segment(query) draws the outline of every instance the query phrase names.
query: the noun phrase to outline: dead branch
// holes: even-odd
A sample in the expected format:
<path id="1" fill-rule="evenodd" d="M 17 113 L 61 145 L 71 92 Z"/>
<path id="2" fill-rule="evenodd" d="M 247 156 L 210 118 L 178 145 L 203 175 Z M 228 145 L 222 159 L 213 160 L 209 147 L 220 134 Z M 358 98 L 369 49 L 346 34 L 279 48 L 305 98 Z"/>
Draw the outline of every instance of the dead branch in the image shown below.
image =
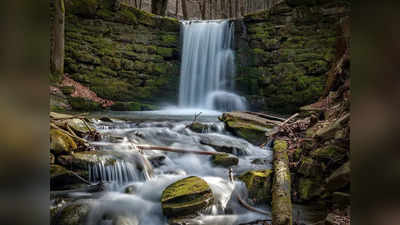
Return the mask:
<path id="1" fill-rule="evenodd" d="M 271 215 L 267 212 L 263 210 L 253 207 L 247 203 L 237 194 L 236 195 L 236 196 L 241 205 L 243 206 L 247 209 L 251 211 L 252 211 L 262 214 L 270 216 L 268 215 Z M 267 221 L 272 221 L 270 220 L 269 220 Z"/>
<path id="2" fill-rule="evenodd" d="M 285 119 L 280 117 L 275 116 L 262 113 L 248 111 L 244 112 L 246 113 L 259 116 L 263 118 L 269 119 L 273 119 L 281 121 L 285 121 Z"/>

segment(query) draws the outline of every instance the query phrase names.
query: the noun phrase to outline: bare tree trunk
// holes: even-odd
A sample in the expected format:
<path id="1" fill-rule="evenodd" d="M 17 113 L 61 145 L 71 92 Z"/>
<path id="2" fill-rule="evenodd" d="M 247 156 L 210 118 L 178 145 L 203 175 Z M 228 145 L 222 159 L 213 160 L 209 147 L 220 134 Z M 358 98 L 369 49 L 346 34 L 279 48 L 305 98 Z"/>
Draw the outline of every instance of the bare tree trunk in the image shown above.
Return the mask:
<path id="1" fill-rule="evenodd" d="M 241 0 L 240 2 L 240 6 L 241 16 L 244 16 L 245 14 L 245 0 Z"/>
<path id="2" fill-rule="evenodd" d="M 228 0 L 228 4 L 229 16 L 227 17 L 232 18 L 233 14 L 232 10 L 233 10 L 232 4 L 232 0 Z"/>
<path id="3" fill-rule="evenodd" d="M 239 9 L 239 0 L 235 0 L 235 18 L 238 18 L 240 14 Z"/>
<path id="4" fill-rule="evenodd" d="M 142 9 L 142 0 L 140 0 L 139 3 L 139 9 Z"/>
<path id="5" fill-rule="evenodd" d="M 218 0 L 213 0 L 214 15 L 215 18 L 219 18 L 220 11 L 218 9 Z"/>
<path id="6" fill-rule="evenodd" d="M 201 19 L 203 20 L 205 19 L 206 7 L 205 3 L 204 1 L 202 5 L 202 1 L 200 1 L 198 2 L 201 14 Z"/>
<path id="7" fill-rule="evenodd" d="M 213 4 L 212 0 L 209 0 L 209 5 L 208 3 L 209 9 L 209 19 L 213 19 L 213 7 L 211 6 L 213 6 L 212 2 Z"/>
<path id="8" fill-rule="evenodd" d="M 181 0 L 182 8 L 183 16 L 184 20 L 187 20 L 188 19 L 188 15 L 187 8 L 186 0 Z"/>
<path id="9" fill-rule="evenodd" d="M 168 4 L 168 0 L 152 0 L 151 5 L 151 12 L 158 15 L 165 16 L 166 14 Z"/>
<path id="10" fill-rule="evenodd" d="M 222 18 L 227 18 L 226 7 L 225 1 L 227 0 L 221 0 L 220 4 L 221 8 L 221 14 Z"/>
<path id="11" fill-rule="evenodd" d="M 64 73 L 64 44 L 65 42 L 64 37 L 65 17 L 65 13 L 64 0 L 54 0 L 54 11 L 55 9 L 53 25 L 52 29 L 53 35 L 51 46 L 50 65 L 51 73 L 55 75 L 60 75 Z"/>

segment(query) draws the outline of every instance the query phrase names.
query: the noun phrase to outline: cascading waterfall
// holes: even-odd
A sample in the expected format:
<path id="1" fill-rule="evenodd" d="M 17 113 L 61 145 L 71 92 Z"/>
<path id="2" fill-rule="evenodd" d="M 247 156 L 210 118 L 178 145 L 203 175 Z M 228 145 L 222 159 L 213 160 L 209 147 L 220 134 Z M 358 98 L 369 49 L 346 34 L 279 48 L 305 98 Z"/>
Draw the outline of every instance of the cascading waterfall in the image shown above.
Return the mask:
<path id="1" fill-rule="evenodd" d="M 234 25 L 230 21 L 224 20 L 213 20 L 211 21 L 183 21 L 181 27 L 181 31 L 183 43 L 179 97 L 179 103 L 181 107 L 213 109 L 225 111 L 238 110 L 245 110 L 246 106 L 244 98 L 233 93 L 234 89 L 234 80 L 235 72 L 234 53 L 232 49 L 232 43 L 234 36 Z"/>

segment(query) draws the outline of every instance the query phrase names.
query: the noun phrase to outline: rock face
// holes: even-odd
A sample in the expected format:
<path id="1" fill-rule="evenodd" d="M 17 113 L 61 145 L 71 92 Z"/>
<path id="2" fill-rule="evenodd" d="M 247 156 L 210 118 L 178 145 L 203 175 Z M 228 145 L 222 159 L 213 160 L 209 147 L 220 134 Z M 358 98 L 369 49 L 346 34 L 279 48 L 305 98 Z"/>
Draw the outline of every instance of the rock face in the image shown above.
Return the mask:
<path id="1" fill-rule="evenodd" d="M 269 170 L 257 170 L 249 171 L 239 176 L 238 179 L 242 181 L 246 184 L 247 190 L 248 188 L 249 197 L 251 200 L 252 198 L 255 203 L 262 203 L 266 204 L 270 202 L 272 197 L 271 191 L 272 183 L 272 170 L 267 169 Z"/>
<path id="2" fill-rule="evenodd" d="M 207 211 L 210 206 L 214 203 L 214 199 L 213 194 L 207 182 L 200 178 L 195 176 L 193 176 L 180 180 L 170 185 L 164 190 L 162 194 L 161 201 L 163 213 L 166 217 L 171 218 L 182 217 L 194 215 L 198 213 Z"/>
<path id="3" fill-rule="evenodd" d="M 237 67 L 236 86 L 240 94 L 246 97 L 252 107 L 261 110 L 288 113 L 298 110 L 299 107 L 316 101 L 322 95 L 326 79 L 325 73 L 329 70 L 335 56 L 335 44 L 338 34 L 336 24 L 350 12 L 350 1 L 341 1 L 337 0 L 327 1 L 289 0 L 275 6 L 269 11 L 247 15 L 243 20 L 237 20 L 235 28 L 236 32 L 236 51 Z"/>
<path id="4" fill-rule="evenodd" d="M 54 152 L 55 154 L 59 154 L 67 152 L 71 152 L 77 149 L 77 146 L 73 139 L 65 132 L 63 130 L 57 129 L 50 129 L 50 150 Z"/>
<path id="5" fill-rule="evenodd" d="M 130 102 L 128 109 L 133 105 L 140 110 L 143 103 L 155 104 L 164 101 L 176 101 L 179 79 L 179 38 L 180 24 L 178 20 L 170 18 L 156 16 L 121 3 L 118 8 L 113 7 L 118 0 L 97 1 L 87 0 L 65 1 L 66 13 L 65 40 L 65 70 L 73 80 L 80 82 L 96 93 L 98 97 L 115 101 Z"/>

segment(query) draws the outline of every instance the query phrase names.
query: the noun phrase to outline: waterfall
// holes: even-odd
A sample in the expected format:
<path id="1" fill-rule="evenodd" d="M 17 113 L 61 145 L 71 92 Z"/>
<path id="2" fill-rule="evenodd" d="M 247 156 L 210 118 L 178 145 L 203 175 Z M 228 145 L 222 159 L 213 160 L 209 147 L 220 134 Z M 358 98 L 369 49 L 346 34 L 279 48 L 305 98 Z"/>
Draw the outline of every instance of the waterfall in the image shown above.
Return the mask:
<path id="1" fill-rule="evenodd" d="M 181 69 L 180 76 L 179 103 L 181 107 L 214 109 L 223 111 L 240 110 L 245 110 L 245 99 L 233 93 L 234 89 L 235 63 L 234 52 L 232 49 L 232 44 L 234 36 L 234 24 L 226 20 L 213 20 L 211 21 L 183 21 L 181 27 L 181 32 L 183 43 Z"/>

